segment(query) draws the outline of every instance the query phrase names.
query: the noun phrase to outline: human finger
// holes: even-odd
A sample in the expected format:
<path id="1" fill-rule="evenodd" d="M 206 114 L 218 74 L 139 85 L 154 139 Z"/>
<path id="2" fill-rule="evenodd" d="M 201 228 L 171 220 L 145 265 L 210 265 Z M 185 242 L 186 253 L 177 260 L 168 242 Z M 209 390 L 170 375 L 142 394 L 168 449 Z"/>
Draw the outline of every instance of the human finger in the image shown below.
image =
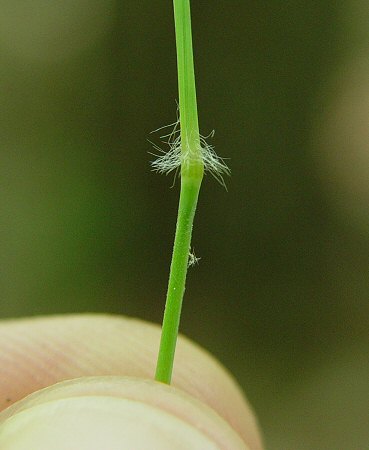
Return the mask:
<path id="1" fill-rule="evenodd" d="M 115 316 L 87 314 L 85 315 L 59 316 L 5 321 L 0 325 L 0 390 L 3 408 L 33 392 L 60 381 L 85 376 L 122 375 L 152 379 L 154 374 L 156 358 L 160 337 L 160 327 L 143 321 Z M 238 386 L 228 372 L 208 353 L 184 337 L 179 337 L 172 384 L 210 406 L 234 428 L 253 449 L 261 448 L 259 432 L 251 409 Z"/>
<path id="2" fill-rule="evenodd" d="M 56 384 L 33 394 L 0 413 L 0 449 L 5 450 L 81 450 L 121 449 L 149 450 L 153 449 L 168 450 L 251 450 L 230 425 L 209 407 L 180 390 L 170 386 L 150 380 L 121 377 L 106 377 L 85 377 Z"/>

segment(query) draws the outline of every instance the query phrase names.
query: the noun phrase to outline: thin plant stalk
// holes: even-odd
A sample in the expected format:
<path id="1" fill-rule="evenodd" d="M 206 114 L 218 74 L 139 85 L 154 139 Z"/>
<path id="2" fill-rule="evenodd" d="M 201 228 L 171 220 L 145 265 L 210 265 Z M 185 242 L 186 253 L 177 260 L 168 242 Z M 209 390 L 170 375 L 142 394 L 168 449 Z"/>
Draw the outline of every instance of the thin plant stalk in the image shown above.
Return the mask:
<path id="1" fill-rule="evenodd" d="M 178 332 L 188 266 L 193 223 L 200 189 L 204 171 L 204 166 L 199 131 L 193 57 L 190 6 L 189 0 L 173 0 L 174 11 L 177 57 L 179 100 L 180 139 L 180 156 L 181 186 L 176 230 L 169 279 L 159 352 L 158 356 L 155 380 L 169 384 L 171 381 L 175 350 Z"/>

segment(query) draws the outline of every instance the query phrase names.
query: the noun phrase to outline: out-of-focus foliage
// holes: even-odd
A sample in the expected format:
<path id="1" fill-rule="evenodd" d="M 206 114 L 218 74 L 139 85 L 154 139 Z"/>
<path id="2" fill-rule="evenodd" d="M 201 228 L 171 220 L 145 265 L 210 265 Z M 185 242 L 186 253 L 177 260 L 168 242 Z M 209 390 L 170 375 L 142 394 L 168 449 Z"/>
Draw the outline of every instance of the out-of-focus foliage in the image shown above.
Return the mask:
<path id="1" fill-rule="evenodd" d="M 219 154 L 230 158 L 232 177 L 228 182 L 228 194 L 207 177 L 201 195 L 193 242 L 200 264 L 190 270 L 181 330 L 216 354 L 238 378 L 256 407 L 270 450 L 365 449 L 368 445 L 369 360 L 367 356 L 369 311 L 369 8 L 365 1 L 278 2 L 192 2 L 200 124 L 203 135 L 216 128 L 214 143 Z M 0 3 L 1 126 L 0 159 L 1 188 L 0 255 L 1 317 L 65 312 L 102 311 L 127 314 L 159 322 L 162 315 L 177 206 L 178 184 L 170 190 L 173 180 L 150 173 L 148 132 L 175 120 L 177 88 L 172 10 L 168 2 L 93 0 L 16 2 L 5 0 Z"/>

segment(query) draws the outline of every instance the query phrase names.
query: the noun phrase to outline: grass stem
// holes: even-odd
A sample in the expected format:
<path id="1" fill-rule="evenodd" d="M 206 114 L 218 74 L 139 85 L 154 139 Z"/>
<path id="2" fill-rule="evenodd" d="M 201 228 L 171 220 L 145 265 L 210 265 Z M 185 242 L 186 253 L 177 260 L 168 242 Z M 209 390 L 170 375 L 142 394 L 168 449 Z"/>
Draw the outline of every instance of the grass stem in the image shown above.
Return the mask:
<path id="1" fill-rule="evenodd" d="M 181 163 L 181 186 L 177 222 L 164 316 L 155 379 L 168 385 L 171 381 L 176 343 L 178 332 L 188 266 L 193 223 L 200 189 L 204 171 L 204 166 L 199 131 L 193 58 L 190 6 L 189 0 L 174 0 L 174 12 L 176 39 L 178 75 L 180 129 Z"/>

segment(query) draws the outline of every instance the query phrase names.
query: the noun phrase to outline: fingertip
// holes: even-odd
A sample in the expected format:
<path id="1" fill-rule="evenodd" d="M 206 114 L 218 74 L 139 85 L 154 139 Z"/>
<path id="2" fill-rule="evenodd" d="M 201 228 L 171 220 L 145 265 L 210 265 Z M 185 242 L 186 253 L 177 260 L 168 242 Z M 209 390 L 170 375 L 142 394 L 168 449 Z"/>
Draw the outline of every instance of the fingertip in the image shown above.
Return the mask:
<path id="1" fill-rule="evenodd" d="M 161 331 L 160 326 L 140 320 L 126 317 L 95 314 L 82 314 L 78 315 L 52 316 L 9 321 L 4 321 L 0 326 L 0 391 L 3 395 L 0 399 L 0 410 L 2 399 L 8 398 L 12 401 L 16 401 L 35 391 L 64 380 L 88 376 L 130 376 L 148 379 L 153 377 Z M 193 397 L 208 405 L 227 421 L 253 450 L 261 450 L 262 446 L 259 429 L 253 412 L 237 383 L 225 368 L 206 351 L 185 337 L 180 336 L 178 340 L 173 377 L 173 385 Z M 3 407 L 9 406 L 5 401 Z"/>
<path id="2" fill-rule="evenodd" d="M 5 450 L 82 450 L 99 450 L 103 449 L 116 450 L 128 449 L 143 450 L 157 449 L 166 450 L 214 450 L 218 449 L 247 450 L 248 448 L 238 434 L 210 408 L 175 388 L 149 380 L 118 377 L 95 377 L 79 379 L 57 384 L 32 395 L 0 414 L 0 449 Z"/>

